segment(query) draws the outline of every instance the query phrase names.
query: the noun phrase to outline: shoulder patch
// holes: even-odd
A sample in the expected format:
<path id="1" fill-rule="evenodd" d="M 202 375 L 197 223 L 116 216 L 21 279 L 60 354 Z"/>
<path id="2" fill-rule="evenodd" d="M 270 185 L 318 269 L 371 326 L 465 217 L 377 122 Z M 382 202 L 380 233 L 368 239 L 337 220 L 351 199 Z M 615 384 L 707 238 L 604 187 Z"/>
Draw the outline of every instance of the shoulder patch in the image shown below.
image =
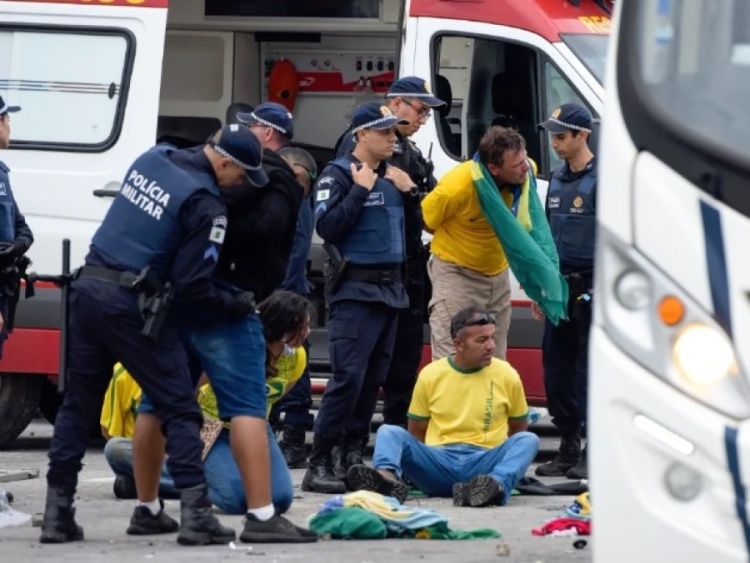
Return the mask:
<path id="1" fill-rule="evenodd" d="M 216 227 L 221 227 L 226 228 L 227 226 L 227 217 L 225 216 L 218 216 L 213 219 L 213 226 Z"/>
<path id="2" fill-rule="evenodd" d="M 318 186 L 324 186 L 330 184 L 332 184 L 335 180 L 335 178 L 331 175 L 327 175 L 322 177 L 318 180 Z"/>
<path id="3" fill-rule="evenodd" d="M 330 190 L 328 189 L 322 189 L 317 191 L 316 201 L 320 202 L 328 200 L 330 196 Z"/>

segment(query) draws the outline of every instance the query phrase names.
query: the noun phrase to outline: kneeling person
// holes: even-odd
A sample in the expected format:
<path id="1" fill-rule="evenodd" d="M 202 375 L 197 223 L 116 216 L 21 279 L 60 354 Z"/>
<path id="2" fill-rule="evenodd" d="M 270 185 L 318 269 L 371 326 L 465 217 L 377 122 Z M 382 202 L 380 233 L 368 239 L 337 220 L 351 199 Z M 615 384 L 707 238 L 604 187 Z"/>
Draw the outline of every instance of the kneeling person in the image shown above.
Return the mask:
<path id="1" fill-rule="evenodd" d="M 404 501 L 409 491 L 402 479 L 408 479 L 428 496 L 452 497 L 455 506 L 485 506 L 506 504 L 513 488 L 526 471 L 538 452 L 540 439 L 528 431 L 528 407 L 519 374 L 506 362 L 493 357 L 495 320 L 491 314 L 478 307 L 468 307 L 458 312 L 451 322 L 451 334 L 456 353 L 427 365 L 419 375 L 408 414 L 408 431 L 398 426 L 384 425 L 377 431 L 372 469 L 363 465 L 351 466 L 347 476 L 352 489 L 372 490 Z"/>

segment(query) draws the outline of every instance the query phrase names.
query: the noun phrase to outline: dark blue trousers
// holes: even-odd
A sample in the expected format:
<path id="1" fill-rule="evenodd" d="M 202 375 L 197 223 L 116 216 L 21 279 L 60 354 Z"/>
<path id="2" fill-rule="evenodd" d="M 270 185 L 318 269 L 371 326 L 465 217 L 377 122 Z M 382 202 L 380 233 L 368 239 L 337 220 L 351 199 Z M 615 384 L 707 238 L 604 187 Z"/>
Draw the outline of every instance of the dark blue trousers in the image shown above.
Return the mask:
<path id="1" fill-rule="evenodd" d="M 384 398 L 384 424 L 396 425 L 406 428 L 407 424 L 407 413 L 418 374 L 424 340 L 424 321 L 422 311 L 422 306 L 424 299 L 424 286 L 420 284 L 408 284 L 407 289 L 410 304 L 409 308 L 399 310 L 393 357 L 383 386 Z"/>
<path id="2" fill-rule="evenodd" d="M 379 389 L 385 380 L 391 361 L 396 333 L 397 310 L 383 303 L 348 300 L 331 303 L 328 327 L 332 375 L 328 382 L 314 426 L 314 432 L 325 438 L 335 439 L 344 434 L 355 436 L 369 436 L 371 421 L 375 410 Z"/>
<path id="3" fill-rule="evenodd" d="M 88 288 L 87 294 L 71 290 L 68 341 L 68 379 L 62 404 L 57 415 L 49 456 L 48 484 L 52 487 L 75 488 L 91 427 L 100 417 L 103 399 L 116 361 L 120 361 L 149 397 L 162 424 L 162 431 L 166 437 L 167 465 L 178 489 L 192 487 L 204 482 L 201 459 L 202 445 L 199 434 L 202 417 L 196 401 L 186 355 L 176 329 L 167 321 L 157 342 L 139 334 L 144 324 L 138 312 L 134 295 L 110 283 L 85 280 Z M 99 295 L 93 296 L 92 287 L 97 288 Z"/>
<path id="4" fill-rule="evenodd" d="M 570 321 L 561 321 L 556 328 L 549 320 L 545 320 L 545 328 L 542 346 L 545 388 L 549 410 L 553 423 L 563 433 L 580 432 L 585 438 L 586 432 L 588 376 L 588 347 L 591 322 L 591 305 L 584 303 L 570 305 Z"/>

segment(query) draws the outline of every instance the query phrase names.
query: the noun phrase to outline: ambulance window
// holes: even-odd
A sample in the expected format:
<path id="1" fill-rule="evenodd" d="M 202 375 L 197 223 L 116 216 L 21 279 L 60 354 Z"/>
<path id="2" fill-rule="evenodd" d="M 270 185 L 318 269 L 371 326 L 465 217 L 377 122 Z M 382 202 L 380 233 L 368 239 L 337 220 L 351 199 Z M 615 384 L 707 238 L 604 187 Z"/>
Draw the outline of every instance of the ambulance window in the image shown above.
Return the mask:
<path id="1" fill-rule="evenodd" d="M 558 107 L 562 104 L 571 102 L 580 104 L 592 111 L 578 93 L 556 67 L 548 61 L 544 65 L 545 91 L 544 94 L 544 107 L 543 116 L 549 116 Z M 550 171 L 561 163 L 561 159 L 556 155 L 549 142 L 546 142 L 550 163 Z"/>
<path id="2" fill-rule="evenodd" d="M 22 106 L 22 111 L 13 116 L 13 144 L 15 148 L 34 147 L 54 147 L 59 150 L 82 151 L 104 151 L 116 141 L 121 124 L 131 64 L 133 38 L 130 34 L 119 30 L 103 30 L 94 32 L 62 29 L 15 28 L 3 27 L 0 32 L 0 95 L 11 104 Z"/>
<path id="3" fill-rule="evenodd" d="M 458 36 L 438 36 L 435 41 L 433 69 L 436 96 L 441 97 L 441 84 L 447 81 L 452 91 L 452 106 L 447 116 L 441 116 L 439 112 L 435 112 L 438 119 L 438 130 L 443 132 L 441 140 L 446 151 L 458 159 L 472 157 L 486 129 L 494 124 L 517 129 L 526 140 L 528 153 L 541 166 L 540 134 L 536 127 L 539 122 L 538 101 L 537 56 L 533 50 L 522 45 L 484 37 Z M 446 134 L 446 121 L 453 135 Z"/>

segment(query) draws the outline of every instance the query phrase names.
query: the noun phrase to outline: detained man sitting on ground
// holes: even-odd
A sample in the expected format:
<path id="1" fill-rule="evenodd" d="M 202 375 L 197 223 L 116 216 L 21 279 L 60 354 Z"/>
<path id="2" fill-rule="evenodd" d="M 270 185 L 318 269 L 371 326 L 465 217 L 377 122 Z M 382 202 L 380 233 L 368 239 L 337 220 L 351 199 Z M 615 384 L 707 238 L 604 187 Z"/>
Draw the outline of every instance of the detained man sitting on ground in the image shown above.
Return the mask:
<path id="1" fill-rule="evenodd" d="M 364 465 L 353 465 L 346 474 L 352 489 L 373 491 L 405 501 L 408 494 L 406 478 L 428 496 L 453 497 L 453 505 L 479 507 L 506 504 L 515 485 L 524 475 L 538 452 L 540 439 L 528 430 L 528 407 L 519 374 L 507 362 L 493 357 L 495 324 L 493 315 L 473 305 L 460 311 L 452 318 L 450 327 L 455 353 L 427 365 L 419 374 L 408 413 L 408 431 L 398 426 L 384 425 L 377 431 L 372 468 Z"/>
<path id="2" fill-rule="evenodd" d="M 266 386 L 268 411 L 297 381 L 303 374 L 306 363 L 306 355 L 303 343 L 309 335 L 310 305 L 307 299 L 288 291 L 275 292 L 258 306 L 259 316 L 262 322 L 266 344 Z M 208 496 L 212 503 L 224 512 L 230 514 L 244 514 L 247 508 L 242 480 L 229 445 L 229 424 L 219 420 L 216 396 L 207 380 L 202 379 L 198 395 L 198 400 L 205 421 L 200 435 L 204 442 L 204 471 L 208 488 Z M 288 511 L 293 501 L 293 482 L 282 453 L 268 425 L 271 471 L 271 484 L 272 502 L 277 515 Z M 133 474 L 132 440 L 123 438 L 105 447 L 105 454 L 116 476 L 116 483 L 130 482 L 126 490 L 122 484 L 115 487 L 115 494 L 120 498 L 136 498 Z M 160 495 L 168 497 L 175 487 L 164 466 L 160 481 Z M 123 402 L 105 402 L 104 410 L 115 408 Z M 123 490 L 129 491 L 123 496 Z"/>

